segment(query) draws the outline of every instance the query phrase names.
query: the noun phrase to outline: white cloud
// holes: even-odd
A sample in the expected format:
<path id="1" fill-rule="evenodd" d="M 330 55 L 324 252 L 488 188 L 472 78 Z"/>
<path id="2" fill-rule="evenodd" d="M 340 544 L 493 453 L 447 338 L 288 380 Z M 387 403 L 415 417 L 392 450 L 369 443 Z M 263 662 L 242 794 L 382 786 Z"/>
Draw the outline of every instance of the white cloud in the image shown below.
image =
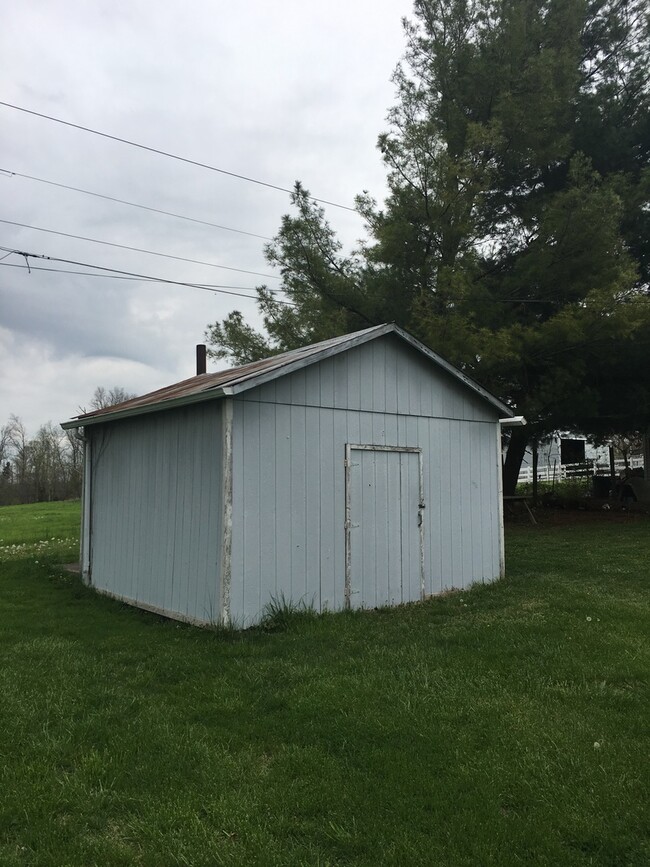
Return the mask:
<path id="1" fill-rule="evenodd" d="M 275 5 L 259 0 L 231 4 L 192 0 L 179 4 L 138 0 L 125 4 L 63 0 L 34 0 L 13 6 L 0 32 L 0 65 L 4 100 L 285 187 L 300 179 L 315 196 L 347 204 L 364 188 L 381 198 L 385 174 L 374 146 L 394 93 L 389 77 L 404 47 L 399 17 L 410 14 L 410 0 L 361 0 L 315 4 L 292 0 Z M 201 342 L 205 327 L 237 307 L 258 323 L 253 302 L 193 289 L 0 267 L 0 424 L 11 412 L 22 416 L 30 431 L 46 420 L 63 420 L 91 398 L 96 385 L 118 385 L 139 393 L 192 375 L 194 343 Z M 1 167 L 265 235 L 274 235 L 289 204 L 287 195 L 0 107 L 4 132 L 0 147 Z M 268 274 L 261 240 L 176 220 L 19 178 L 0 177 L 0 218 Z M 0 224 L 0 245 L 56 257 L 186 281 L 226 284 L 248 291 L 263 278 L 117 249 Z M 352 245 L 363 231 L 358 216 L 328 207 L 328 217 L 346 243 Z M 14 255 L 1 264 L 25 265 Z"/>

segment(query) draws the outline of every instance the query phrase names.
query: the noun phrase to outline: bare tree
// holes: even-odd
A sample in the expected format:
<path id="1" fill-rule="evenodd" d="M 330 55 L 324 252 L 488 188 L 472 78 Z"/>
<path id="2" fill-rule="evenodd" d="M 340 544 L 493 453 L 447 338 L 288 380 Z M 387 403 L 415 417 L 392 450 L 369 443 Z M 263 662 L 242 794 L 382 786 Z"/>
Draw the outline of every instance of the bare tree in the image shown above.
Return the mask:
<path id="1" fill-rule="evenodd" d="M 95 390 L 91 403 L 91 410 L 98 410 L 113 406 L 135 397 L 136 395 L 128 392 L 120 386 L 115 386 L 111 389 L 107 389 L 102 386 L 98 386 Z"/>
<path id="2" fill-rule="evenodd" d="M 29 446 L 25 427 L 21 419 L 15 415 L 11 415 L 8 424 L 8 442 L 12 452 L 13 457 L 14 471 L 16 476 L 16 480 L 21 483 L 26 480 L 29 463 Z"/>
<path id="3" fill-rule="evenodd" d="M 66 448 L 67 440 L 62 430 L 50 422 L 40 427 L 36 435 L 29 443 L 28 451 L 29 457 L 29 465 L 33 494 L 36 501 L 49 501 L 62 498 L 66 495 L 68 486 L 68 456 Z"/>
<path id="4" fill-rule="evenodd" d="M 71 480 L 80 484 L 83 462 L 83 441 L 80 437 L 77 430 L 65 430 L 66 448 L 69 460 L 69 465 Z"/>
<path id="5" fill-rule="evenodd" d="M 7 423 L 0 428 L 0 465 L 4 465 L 7 459 L 10 455 L 11 443 L 10 423 Z"/>

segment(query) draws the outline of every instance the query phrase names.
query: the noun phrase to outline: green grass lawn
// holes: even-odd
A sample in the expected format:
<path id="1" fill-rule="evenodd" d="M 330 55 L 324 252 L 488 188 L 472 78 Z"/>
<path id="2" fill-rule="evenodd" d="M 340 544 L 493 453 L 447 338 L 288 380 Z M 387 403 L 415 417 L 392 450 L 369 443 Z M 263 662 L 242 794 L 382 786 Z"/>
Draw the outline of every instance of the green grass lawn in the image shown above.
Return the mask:
<path id="1" fill-rule="evenodd" d="M 650 520 L 635 516 L 596 514 L 565 525 L 515 526 L 508 530 L 508 579 L 399 610 L 293 618 L 284 630 L 221 634 L 166 621 L 93 594 L 55 564 L 76 559 L 78 503 L 0 508 L 0 865 L 491 865 L 647 865 L 650 861 L 648 830 L 648 673 Z"/>
<path id="2" fill-rule="evenodd" d="M 32 545 L 37 542 L 64 541 L 74 544 L 78 556 L 78 546 L 80 515 L 80 504 L 78 500 L 61 502 L 47 502 L 25 505 L 0 507 L 0 556 L 7 558 L 13 555 L 6 549 L 13 544 Z"/>

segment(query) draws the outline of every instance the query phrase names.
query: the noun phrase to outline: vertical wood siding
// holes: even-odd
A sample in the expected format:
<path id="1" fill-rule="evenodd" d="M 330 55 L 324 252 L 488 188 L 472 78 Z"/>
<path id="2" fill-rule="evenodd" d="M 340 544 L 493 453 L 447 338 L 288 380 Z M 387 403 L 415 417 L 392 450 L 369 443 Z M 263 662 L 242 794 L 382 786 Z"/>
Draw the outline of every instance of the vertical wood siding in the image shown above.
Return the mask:
<path id="1" fill-rule="evenodd" d="M 495 431 L 498 425 L 497 412 L 452 378 L 439 371 L 409 347 L 389 335 L 245 393 L 234 401 L 233 450 L 233 535 L 231 611 L 233 622 L 243 627 L 256 621 L 271 598 L 311 604 L 319 611 L 344 607 L 345 551 L 345 443 L 422 447 L 425 497 L 424 528 L 425 592 L 431 594 L 499 577 L 499 514 L 497 465 L 494 459 Z"/>
<path id="2" fill-rule="evenodd" d="M 215 622 L 219 615 L 219 587 L 221 522 L 222 518 L 221 405 L 216 401 L 193 407 L 167 411 L 88 429 L 92 436 L 92 499 L 91 508 L 92 584 L 100 590 L 141 605 L 203 623 Z"/>
<path id="3" fill-rule="evenodd" d="M 274 380 L 241 395 L 242 400 L 315 406 L 417 416 L 437 417 L 473 421 L 495 421 L 497 410 L 464 385 L 394 335 L 387 335 L 296 372 Z"/>

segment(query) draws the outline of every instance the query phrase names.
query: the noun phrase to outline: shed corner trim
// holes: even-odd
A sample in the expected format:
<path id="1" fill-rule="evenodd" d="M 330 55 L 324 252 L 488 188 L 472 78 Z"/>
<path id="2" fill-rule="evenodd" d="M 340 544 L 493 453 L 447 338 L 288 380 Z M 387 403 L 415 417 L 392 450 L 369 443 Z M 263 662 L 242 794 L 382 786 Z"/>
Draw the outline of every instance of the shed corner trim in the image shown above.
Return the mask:
<path id="1" fill-rule="evenodd" d="M 223 405 L 223 440 L 222 445 L 223 481 L 222 545 L 220 593 L 220 613 L 221 625 L 225 627 L 229 626 L 231 621 L 231 597 L 232 558 L 233 518 L 233 403 L 232 398 L 225 398 Z"/>

